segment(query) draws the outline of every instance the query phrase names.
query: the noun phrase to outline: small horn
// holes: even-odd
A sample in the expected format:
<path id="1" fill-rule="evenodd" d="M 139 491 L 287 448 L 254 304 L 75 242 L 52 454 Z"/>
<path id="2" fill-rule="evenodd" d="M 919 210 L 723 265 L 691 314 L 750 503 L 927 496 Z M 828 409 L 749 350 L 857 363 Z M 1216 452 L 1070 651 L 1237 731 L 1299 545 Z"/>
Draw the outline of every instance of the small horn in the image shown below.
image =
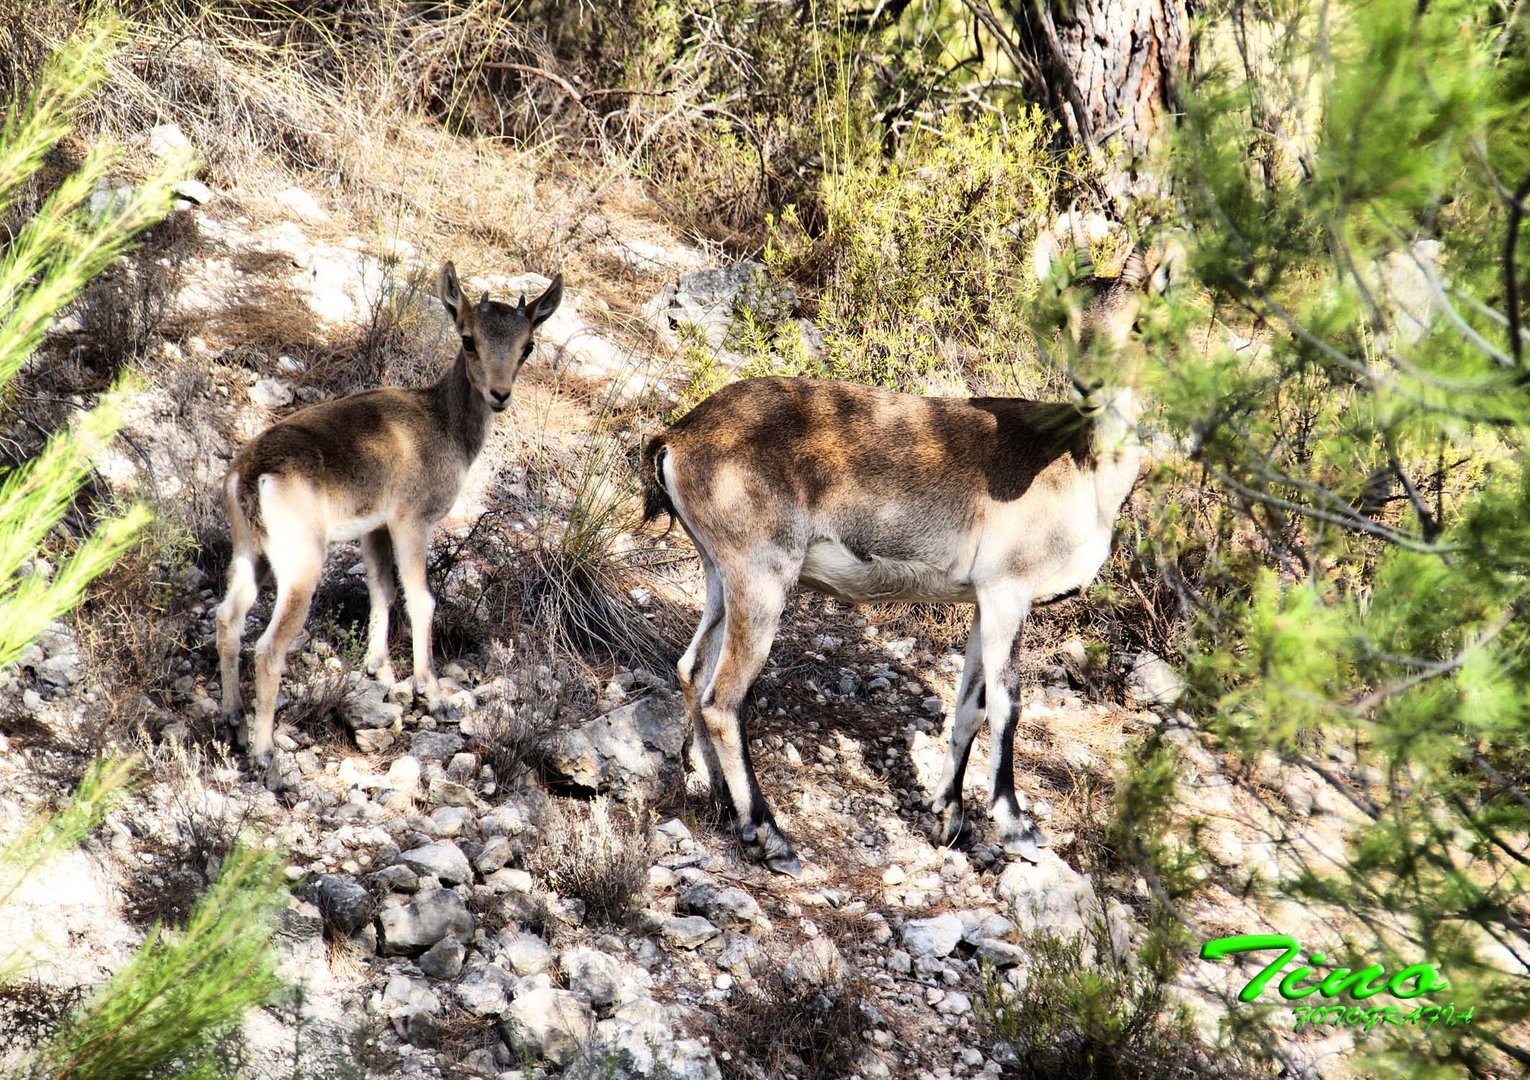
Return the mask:
<path id="1" fill-rule="evenodd" d="M 1123 283 L 1136 287 L 1140 287 L 1146 279 L 1146 250 L 1140 242 L 1134 244 L 1121 270 L 1120 277 Z"/>
<path id="2" fill-rule="evenodd" d="M 517 308 L 517 314 L 523 316 L 526 314 L 526 298 L 524 294 L 519 297 L 519 302 Z"/>
<path id="3" fill-rule="evenodd" d="M 1081 216 L 1076 199 L 1068 212 L 1070 241 L 1074 254 L 1074 273 L 1078 279 L 1094 276 L 1095 270 L 1089 238 L 1082 228 Z"/>

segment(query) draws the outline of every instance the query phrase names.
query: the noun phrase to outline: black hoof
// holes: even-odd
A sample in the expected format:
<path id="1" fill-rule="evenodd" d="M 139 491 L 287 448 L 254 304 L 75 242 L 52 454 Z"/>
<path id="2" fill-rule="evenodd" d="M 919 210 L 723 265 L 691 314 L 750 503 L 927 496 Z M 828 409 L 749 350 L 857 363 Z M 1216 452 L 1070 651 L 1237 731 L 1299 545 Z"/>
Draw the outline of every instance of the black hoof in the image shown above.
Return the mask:
<path id="1" fill-rule="evenodd" d="M 936 847 L 947 847 L 955 845 L 961 838 L 966 828 L 966 821 L 962 805 L 958 802 L 952 802 L 946 808 L 942 820 L 937 824 L 932 832 L 932 841 Z"/>
<path id="2" fill-rule="evenodd" d="M 1027 819 L 1022 829 L 1002 839 L 1002 847 L 1006 854 L 1034 863 L 1038 861 L 1040 856 L 1040 849 L 1050 845 L 1050 839 L 1042 829 Z"/>
<path id="3" fill-rule="evenodd" d="M 773 872 L 794 878 L 800 878 L 802 871 L 801 862 L 795 854 L 788 851 L 785 855 L 767 856 L 764 865 Z"/>
<path id="4" fill-rule="evenodd" d="M 739 837 L 748 855 L 761 862 L 771 871 L 794 877 L 801 876 L 801 864 L 791 845 L 774 825 L 768 821 L 758 826 L 745 824 L 739 831 Z"/>

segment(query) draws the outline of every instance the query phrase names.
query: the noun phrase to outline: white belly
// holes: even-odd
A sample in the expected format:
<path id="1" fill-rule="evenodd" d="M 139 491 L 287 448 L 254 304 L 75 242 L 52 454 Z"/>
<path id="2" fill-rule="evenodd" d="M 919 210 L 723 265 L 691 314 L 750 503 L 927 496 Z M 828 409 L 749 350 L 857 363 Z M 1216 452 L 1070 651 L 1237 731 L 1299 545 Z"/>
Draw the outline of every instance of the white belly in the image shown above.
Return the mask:
<path id="1" fill-rule="evenodd" d="M 922 562 L 887 559 L 874 555 L 862 560 L 842 544 L 834 540 L 820 539 L 809 545 L 800 575 L 801 584 L 845 601 L 857 603 L 906 602 L 971 602 L 975 599 L 969 575 L 955 571 L 952 567 Z"/>
<path id="2" fill-rule="evenodd" d="M 329 543 L 354 541 L 386 524 L 390 515 L 385 511 L 379 511 L 368 515 L 344 519 L 332 522 L 328 531 L 328 539 Z"/>
<path id="3" fill-rule="evenodd" d="M 1034 598 L 1039 601 L 1051 599 L 1078 589 L 1084 589 L 1094 581 L 1110 552 L 1111 531 L 1106 527 L 1083 533 L 1060 562 L 1038 570 L 1031 582 Z"/>

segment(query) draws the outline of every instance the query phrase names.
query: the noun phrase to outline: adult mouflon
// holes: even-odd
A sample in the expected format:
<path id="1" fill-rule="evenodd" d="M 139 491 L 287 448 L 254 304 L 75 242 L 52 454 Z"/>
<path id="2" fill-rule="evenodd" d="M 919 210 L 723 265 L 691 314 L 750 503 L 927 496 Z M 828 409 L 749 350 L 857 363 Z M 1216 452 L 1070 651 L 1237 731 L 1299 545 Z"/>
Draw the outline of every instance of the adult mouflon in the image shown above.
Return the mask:
<path id="1" fill-rule="evenodd" d="M 697 632 L 677 668 L 690 713 L 689 761 L 730 809 L 744 845 L 775 871 L 796 874 L 801 863 L 773 818 L 752 767 L 741 708 L 768 655 L 791 587 L 796 583 L 850 602 L 963 602 L 976 604 L 946 763 L 932 808 L 943 816 L 936 842 L 952 843 L 963 829 L 962 785 L 972 741 L 986 716 L 992 727 L 990 811 L 1006 851 L 1034 859 L 1047 838 L 1020 807 L 1014 784 L 1012 742 L 1019 709 L 1020 632 L 1033 604 L 1089 585 L 1108 556 L 1115 517 L 1138 477 L 1143 458 L 1135 434 L 1139 407 L 1130 389 L 1094 388 L 1079 405 L 1006 398 L 926 398 L 858 384 L 791 378 L 759 378 L 725 386 L 645 446 L 642 473 L 646 521 L 668 512 L 689 534 L 704 567 L 707 599 Z M 1114 350 L 1125 343 L 1139 308 L 1145 267 L 1138 248 L 1117 279 L 1090 279 L 1080 327 L 1085 346 Z"/>
<path id="2" fill-rule="evenodd" d="M 533 331 L 555 311 L 561 299 L 561 275 L 536 300 L 509 304 L 483 295 L 475 305 L 466 300 L 451 262 L 441 270 L 439 294 L 462 341 L 452 368 L 432 387 L 374 389 L 302 409 L 267 429 L 238 452 L 222 484 L 234 547 L 228 590 L 218 610 L 218 640 L 224 714 L 235 718 L 243 712 L 238 662 L 245 619 L 257 596 L 257 562 L 264 555 L 276 585 L 272 619 L 255 646 L 255 714 L 242 728 L 241 739 L 256 764 L 265 765 L 272 754 L 276 698 L 288 651 L 305 622 L 330 543 L 359 540 L 371 599 L 366 669 L 388 683 L 394 679 L 388 654 L 388 617 L 394 595 L 393 568 L 396 563 L 412 631 L 414 686 L 434 709 L 438 691 L 431 660 L 431 623 L 435 604 L 426 584 L 426 551 L 432 529 L 455 502 L 467 473 L 485 443 L 495 415 L 509 407 L 515 378 L 533 349 Z"/>

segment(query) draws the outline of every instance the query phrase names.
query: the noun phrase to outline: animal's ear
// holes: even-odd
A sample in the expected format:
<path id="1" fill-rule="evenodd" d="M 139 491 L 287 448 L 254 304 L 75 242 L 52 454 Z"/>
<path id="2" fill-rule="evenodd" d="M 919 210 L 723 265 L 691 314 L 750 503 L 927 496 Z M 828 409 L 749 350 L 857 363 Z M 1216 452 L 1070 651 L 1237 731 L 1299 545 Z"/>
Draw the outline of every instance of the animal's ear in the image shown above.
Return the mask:
<path id="1" fill-rule="evenodd" d="M 530 316 L 533 327 L 538 326 L 554 313 L 560 304 L 562 295 L 562 281 L 561 273 L 554 277 L 546 290 L 531 306 L 531 312 Z"/>
<path id="2" fill-rule="evenodd" d="M 461 289 L 453 263 L 449 261 L 442 266 L 439 288 L 439 297 L 456 324 L 461 325 L 464 303 Z"/>

